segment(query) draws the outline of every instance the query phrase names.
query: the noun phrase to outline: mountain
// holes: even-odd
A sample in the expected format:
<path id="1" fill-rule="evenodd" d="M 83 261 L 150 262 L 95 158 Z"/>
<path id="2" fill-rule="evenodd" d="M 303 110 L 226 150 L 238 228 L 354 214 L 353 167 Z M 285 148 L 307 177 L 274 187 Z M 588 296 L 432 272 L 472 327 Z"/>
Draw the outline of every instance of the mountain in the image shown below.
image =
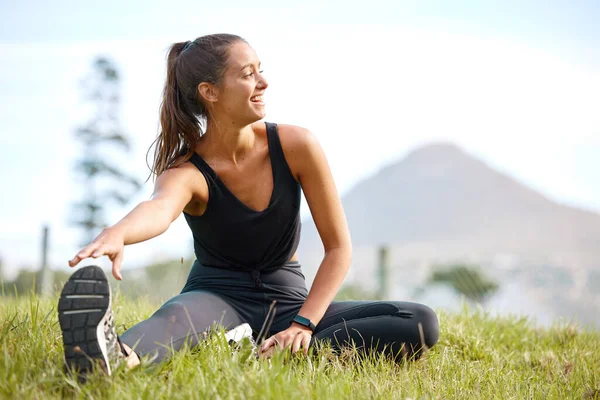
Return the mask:
<path id="1" fill-rule="evenodd" d="M 566 270 L 573 284 L 568 288 L 567 295 L 578 296 L 587 283 L 589 272 L 600 268 L 600 215 L 587 211 L 559 204 L 492 168 L 451 143 L 436 143 L 416 149 L 401 160 L 383 168 L 373 176 L 360 182 L 343 197 L 342 201 L 350 229 L 354 251 L 353 264 L 347 281 L 354 281 L 367 286 L 376 286 L 377 247 L 384 244 L 390 248 L 391 266 L 395 273 L 394 284 L 399 294 L 406 287 L 422 284 L 434 264 L 466 261 L 481 264 L 493 275 L 520 275 L 523 280 L 518 284 L 530 287 L 548 270 L 545 266 Z M 299 253 L 307 278 L 310 282 L 323 256 L 322 246 L 312 219 L 304 220 Z M 515 273 L 535 267 L 536 275 Z M 562 278 L 548 281 L 565 282 Z"/>
<path id="2" fill-rule="evenodd" d="M 374 176 L 359 183 L 342 198 L 351 233 L 354 246 L 370 246 L 387 243 L 392 245 L 420 242 L 438 242 L 442 241 L 488 243 L 499 252 L 510 251 L 559 251 L 596 252 L 600 238 L 600 215 L 558 204 L 507 176 L 495 171 L 479 160 L 469 155 L 454 145 L 441 143 L 419 148 L 400 161 L 382 169 Z M 313 246 L 320 246 L 314 225 L 311 220 L 304 223 L 300 253 L 310 253 Z"/>

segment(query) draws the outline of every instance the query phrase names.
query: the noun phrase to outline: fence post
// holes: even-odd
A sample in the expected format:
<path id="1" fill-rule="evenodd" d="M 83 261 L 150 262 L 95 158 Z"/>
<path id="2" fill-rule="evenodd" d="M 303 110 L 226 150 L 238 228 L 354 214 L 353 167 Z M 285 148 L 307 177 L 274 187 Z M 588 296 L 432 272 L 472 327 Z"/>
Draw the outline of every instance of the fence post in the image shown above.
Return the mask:
<path id="1" fill-rule="evenodd" d="M 48 266 L 48 251 L 49 233 L 49 229 L 48 225 L 44 225 L 42 232 L 42 256 L 40 272 L 39 293 L 42 296 L 46 296 L 50 294 L 52 287 L 52 273 Z"/>
<path id="2" fill-rule="evenodd" d="M 379 286 L 377 296 L 380 300 L 388 299 L 389 294 L 389 290 L 391 282 L 389 263 L 389 249 L 387 245 L 383 245 L 379 247 L 378 262 L 378 270 Z"/>

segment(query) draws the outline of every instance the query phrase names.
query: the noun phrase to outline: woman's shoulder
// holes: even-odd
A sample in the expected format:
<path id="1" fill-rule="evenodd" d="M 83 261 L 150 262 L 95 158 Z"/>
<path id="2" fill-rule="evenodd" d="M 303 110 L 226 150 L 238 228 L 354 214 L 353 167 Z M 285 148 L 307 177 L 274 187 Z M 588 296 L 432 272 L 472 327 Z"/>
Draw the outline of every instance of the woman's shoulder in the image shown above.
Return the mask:
<path id="1" fill-rule="evenodd" d="M 175 166 L 170 167 L 157 177 L 156 182 L 167 186 L 177 186 L 181 187 L 184 186 L 190 188 L 195 193 L 199 191 L 203 193 L 207 190 L 207 183 L 203 175 L 200 170 L 199 166 L 194 163 L 191 158 Z"/>
<path id="2" fill-rule="evenodd" d="M 285 124 L 277 124 L 280 141 L 284 156 L 293 175 L 298 180 L 308 164 L 312 164 L 315 159 L 315 155 L 321 153 L 321 147 L 313 133 L 309 129 L 295 125 Z"/>
<path id="3" fill-rule="evenodd" d="M 260 135 L 266 138 L 267 132 L 267 125 L 270 124 L 275 126 L 281 141 L 289 142 L 290 145 L 298 144 L 311 139 L 312 135 L 312 132 L 306 128 L 297 125 L 277 123 L 261 120 L 252 124 L 253 130 L 256 134 Z"/>
<path id="4" fill-rule="evenodd" d="M 281 144 L 284 150 L 288 149 L 296 151 L 301 151 L 309 146 L 312 146 L 316 140 L 312 132 L 308 129 L 300 126 L 288 124 L 281 124 L 277 123 L 277 131 L 278 131 Z"/>
<path id="5" fill-rule="evenodd" d="M 209 193 L 208 182 L 197 166 L 190 160 L 188 160 L 178 165 L 170 167 L 157 177 L 155 185 L 155 193 L 159 191 L 167 194 L 168 197 L 185 197 L 187 202 L 182 210 L 191 215 L 202 215 L 206 207 L 208 201 Z"/>

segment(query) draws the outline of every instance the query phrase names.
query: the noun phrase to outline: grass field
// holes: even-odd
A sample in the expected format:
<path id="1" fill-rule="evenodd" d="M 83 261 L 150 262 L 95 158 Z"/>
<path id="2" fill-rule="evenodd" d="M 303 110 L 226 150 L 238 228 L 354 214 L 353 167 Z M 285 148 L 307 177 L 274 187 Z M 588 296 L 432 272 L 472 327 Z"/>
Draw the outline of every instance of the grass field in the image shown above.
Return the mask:
<path id="1" fill-rule="evenodd" d="M 383 358 L 361 359 L 351 350 L 337 356 L 324 348 L 311 357 L 293 356 L 283 352 L 268 360 L 257 360 L 244 350 L 233 352 L 221 337 L 213 336 L 195 349 L 178 352 L 171 361 L 157 366 L 147 365 L 130 371 L 120 368 L 110 378 L 101 373 L 92 374 L 85 385 L 63 373 L 63 351 L 55 304 L 58 296 L 47 299 L 31 296 L 18 299 L 7 297 L 0 298 L 0 397 L 17 399 L 76 398 L 154 399 L 158 398 L 283 399 L 335 399 L 340 398 L 363 399 L 370 398 L 393 399 L 417 398 L 520 399 L 528 398 L 545 399 L 600 399 L 600 332 L 584 331 L 566 323 L 547 329 L 536 329 L 524 318 L 493 318 L 480 311 L 464 311 L 459 314 L 440 313 L 441 335 L 439 343 L 417 362 L 395 364 Z M 133 301 L 117 295 L 114 301 L 118 332 L 149 316 L 155 307 L 145 300 Z"/>

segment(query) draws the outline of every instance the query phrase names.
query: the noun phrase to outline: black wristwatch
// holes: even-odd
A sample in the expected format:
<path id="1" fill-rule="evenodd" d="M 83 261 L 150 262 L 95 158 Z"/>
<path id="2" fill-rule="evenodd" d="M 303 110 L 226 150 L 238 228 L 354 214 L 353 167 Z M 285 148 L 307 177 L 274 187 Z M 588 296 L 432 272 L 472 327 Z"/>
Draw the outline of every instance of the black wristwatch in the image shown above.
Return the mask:
<path id="1" fill-rule="evenodd" d="M 308 319 L 299 315 L 296 315 L 292 321 L 306 327 L 310 328 L 313 333 L 317 327 Z"/>

